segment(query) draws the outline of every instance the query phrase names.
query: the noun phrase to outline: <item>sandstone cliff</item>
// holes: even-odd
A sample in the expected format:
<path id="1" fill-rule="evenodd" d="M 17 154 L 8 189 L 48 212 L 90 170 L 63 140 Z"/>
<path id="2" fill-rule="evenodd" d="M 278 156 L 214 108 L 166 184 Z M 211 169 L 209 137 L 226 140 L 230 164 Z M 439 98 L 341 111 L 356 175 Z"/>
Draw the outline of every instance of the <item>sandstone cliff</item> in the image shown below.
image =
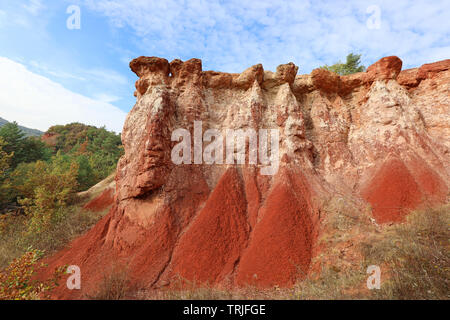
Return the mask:
<path id="1" fill-rule="evenodd" d="M 148 288 L 156 288 L 168 285 L 176 278 L 219 284 L 269 286 L 288 286 L 308 274 L 312 257 L 319 251 L 316 240 L 321 231 L 321 204 L 323 199 L 335 195 L 354 199 L 371 206 L 373 216 L 378 223 L 401 221 L 407 212 L 425 203 L 443 202 L 447 200 L 450 174 L 450 60 L 425 65 L 419 68 L 401 71 L 402 61 L 396 57 L 383 58 L 368 68 L 366 72 L 345 76 L 340 76 L 319 68 L 308 75 L 297 75 L 298 67 L 291 63 L 279 66 L 275 72 L 265 71 L 260 63 L 238 74 L 203 71 L 201 60 L 171 61 L 154 57 L 139 57 L 129 64 L 139 78 L 136 83 L 136 104 L 128 115 L 122 133 L 125 154 L 120 160 L 117 169 L 115 203 L 109 214 L 84 236 L 74 241 L 71 246 L 48 260 L 51 268 L 58 264 L 75 264 L 81 267 L 85 293 L 93 289 L 101 278 L 103 269 L 115 261 L 127 263 L 133 280 Z M 259 165 L 221 165 L 191 164 L 175 165 L 171 160 L 171 133 L 178 128 L 185 128 L 192 132 L 194 120 L 202 121 L 203 130 L 249 129 L 275 128 L 280 130 L 279 143 L 280 167 L 275 175 L 262 175 Z M 61 288 L 57 295 L 65 297 L 76 297 L 82 294 Z"/>

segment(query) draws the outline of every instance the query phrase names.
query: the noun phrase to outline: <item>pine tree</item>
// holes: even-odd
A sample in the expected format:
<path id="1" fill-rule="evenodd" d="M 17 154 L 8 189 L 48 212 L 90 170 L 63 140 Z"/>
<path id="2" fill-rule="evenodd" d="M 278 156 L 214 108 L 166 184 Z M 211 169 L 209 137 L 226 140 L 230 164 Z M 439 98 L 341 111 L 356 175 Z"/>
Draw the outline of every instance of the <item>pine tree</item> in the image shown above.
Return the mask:
<path id="1" fill-rule="evenodd" d="M 365 67 L 361 65 L 361 55 L 351 53 L 347 55 L 346 59 L 346 63 L 338 62 L 330 66 L 326 65 L 322 67 L 320 67 L 330 71 L 331 71 L 340 75 L 347 75 L 359 72 L 361 72 L 365 71 Z"/>

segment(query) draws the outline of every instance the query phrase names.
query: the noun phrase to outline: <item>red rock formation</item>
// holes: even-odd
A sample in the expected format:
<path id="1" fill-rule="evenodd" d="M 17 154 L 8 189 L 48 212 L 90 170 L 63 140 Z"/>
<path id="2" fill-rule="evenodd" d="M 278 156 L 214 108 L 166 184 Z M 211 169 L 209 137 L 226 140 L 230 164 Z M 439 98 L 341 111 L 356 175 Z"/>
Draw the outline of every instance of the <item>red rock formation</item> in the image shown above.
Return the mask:
<path id="1" fill-rule="evenodd" d="M 74 241 L 71 246 L 48 260 L 49 270 L 60 264 L 79 264 L 83 273 L 83 283 L 89 283 L 79 292 L 71 292 L 63 286 L 57 290 L 57 297 L 79 297 L 92 291 L 111 261 L 126 263 L 135 282 L 147 288 L 165 286 L 180 276 L 187 280 L 217 284 L 247 285 L 252 284 L 260 287 L 289 286 L 308 275 L 311 260 L 317 250 L 317 238 L 320 233 L 320 200 L 335 193 L 366 201 L 373 207 L 373 215 L 378 222 L 401 221 L 407 212 L 425 202 L 445 201 L 448 194 L 450 159 L 449 93 L 450 79 L 448 60 L 400 72 L 402 63 L 398 57 L 385 57 L 363 72 L 347 76 L 340 76 L 318 68 L 309 75 L 296 75 L 298 68 L 292 63 L 279 66 L 275 72 L 264 71 L 261 64 L 250 67 L 239 75 L 203 70 L 199 59 L 169 61 L 160 58 L 139 57 L 129 64 L 139 78 L 136 84 L 136 104 L 127 117 L 122 134 L 125 154 L 118 162 L 115 201 L 108 215 L 86 235 Z M 223 133 L 227 129 L 279 129 L 279 147 L 280 168 L 274 176 L 261 174 L 261 165 L 221 165 L 191 164 L 175 165 L 170 158 L 172 146 L 171 133 L 178 128 L 185 128 L 193 135 L 193 120 L 203 120 L 203 130 L 215 129 Z"/>
<path id="2" fill-rule="evenodd" d="M 402 85 L 408 88 L 412 88 L 417 87 L 422 80 L 429 79 L 433 78 L 440 73 L 446 71 L 450 69 L 450 59 L 445 60 L 433 63 L 425 64 L 419 68 L 409 69 L 401 71 L 398 77 L 398 82 Z"/>
<path id="3" fill-rule="evenodd" d="M 388 57 L 384 57 L 374 64 L 368 67 L 366 73 L 366 81 L 371 82 L 378 80 L 385 80 L 396 79 L 401 71 L 402 65 L 402 61 L 398 57 L 394 56 L 390 56 Z"/>

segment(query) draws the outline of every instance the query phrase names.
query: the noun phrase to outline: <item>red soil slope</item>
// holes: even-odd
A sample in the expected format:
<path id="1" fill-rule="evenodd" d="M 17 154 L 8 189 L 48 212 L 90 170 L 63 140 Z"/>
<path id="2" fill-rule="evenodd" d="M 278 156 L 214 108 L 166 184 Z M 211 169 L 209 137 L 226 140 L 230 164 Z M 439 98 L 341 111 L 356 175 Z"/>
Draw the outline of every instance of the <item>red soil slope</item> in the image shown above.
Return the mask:
<path id="1" fill-rule="evenodd" d="M 423 193 L 425 198 L 430 202 L 435 203 L 444 202 L 446 198 L 448 191 L 446 184 L 442 178 L 424 161 L 418 157 L 416 157 L 408 163 L 411 172 L 413 172 L 415 179 L 420 187 Z"/>
<path id="2" fill-rule="evenodd" d="M 425 162 L 415 159 L 411 163 L 412 170 L 408 169 L 404 162 L 397 158 L 390 158 L 380 168 L 362 191 L 363 198 L 371 204 L 373 209 L 373 214 L 377 222 L 382 223 L 402 221 L 409 210 L 417 208 L 419 204 L 436 197 L 442 201 L 447 192 L 447 187 L 438 174 L 431 169 Z"/>
<path id="3" fill-rule="evenodd" d="M 242 285 L 247 284 L 255 285 L 260 287 L 287 286 L 294 284 L 297 279 L 305 277 L 312 257 L 313 233 L 312 210 L 309 197 L 310 193 L 304 185 L 300 186 L 301 182 L 294 183 L 292 179 L 302 179 L 303 177 L 293 177 L 284 171 L 270 191 L 260 214 L 261 218 L 252 233 L 249 246 L 242 255 L 237 275 L 237 283 Z"/>
<path id="4" fill-rule="evenodd" d="M 235 168 L 230 168 L 223 175 L 203 208 L 181 237 L 173 254 L 171 275 L 175 275 L 201 283 L 205 282 L 216 283 L 222 281 L 226 276 L 230 276 L 233 272 L 241 252 L 246 245 L 249 231 L 246 213 L 246 202 L 243 184 Z"/>
<path id="5" fill-rule="evenodd" d="M 89 210 L 91 211 L 100 212 L 107 209 L 109 207 L 114 203 L 114 190 L 111 188 L 109 188 L 104 190 L 101 194 L 83 206 L 83 209 Z"/>
<path id="6" fill-rule="evenodd" d="M 87 292 L 95 292 L 96 287 L 103 277 L 105 269 L 102 265 L 104 265 L 104 261 L 111 260 L 110 251 L 103 248 L 105 235 L 109 227 L 111 219 L 111 212 L 103 218 L 90 230 L 86 234 L 70 243 L 67 247 L 43 261 L 49 266 L 38 273 L 38 278 L 43 279 L 48 279 L 52 277 L 54 270 L 60 266 L 69 265 L 76 265 L 81 267 L 82 290 L 68 290 L 66 286 L 66 280 L 64 277 L 57 288 L 52 292 L 52 298 L 57 299 L 78 299 L 83 297 Z M 87 274 L 89 281 L 84 281 Z"/>

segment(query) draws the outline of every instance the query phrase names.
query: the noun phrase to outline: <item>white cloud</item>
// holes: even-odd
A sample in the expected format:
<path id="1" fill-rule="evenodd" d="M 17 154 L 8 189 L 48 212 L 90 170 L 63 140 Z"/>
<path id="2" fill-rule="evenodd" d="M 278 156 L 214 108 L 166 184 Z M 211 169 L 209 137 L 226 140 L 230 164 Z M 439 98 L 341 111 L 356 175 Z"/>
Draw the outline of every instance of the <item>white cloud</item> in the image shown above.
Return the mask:
<path id="1" fill-rule="evenodd" d="M 84 73 L 89 75 L 97 80 L 105 83 L 122 85 L 126 85 L 129 81 L 123 76 L 117 72 L 113 70 L 101 69 L 92 69 L 90 70 L 85 70 L 83 71 Z"/>
<path id="2" fill-rule="evenodd" d="M 193 57 L 201 58 L 205 65 L 216 67 L 224 71 L 239 72 L 250 65 L 260 62 L 268 69 L 273 69 L 279 64 L 292 61 L 299 65 L 301 72 L 307 72 L 323 63 L 330 64 L 345 57 L 349 52 L 362 53 L 365 64 L 372 63 L 386 55 L 397 55 L 403 60 L 406 67 L 416 66 L 433 61 L 435 57 L 450 56 L 448 48 L 450 44 L 450 0 L 429 1 L 385 0 L 349 1 L 281 1 L 266 0 L 250 1 L 232 0 L 228 1 L 122 0 L 83 0 L 86 6 L 109 18 L 116 28 L 130 27 L 139 38 L 142 54 L 187 59 Z M 370 15 L 366 11 L 370 5 L 378 5 L 381 10 L 381 30 L 369 30 L 365 23 Z"/>
<path id="3" fill-rule="evenodd" d="M 27 4 L 23 4 L 22 7 L 31 14 L 34 15 L 38 15 L 39 13 L 44 7 L 41 1 L 42 0 L 29 0 Z"/>
<path id="4" fill-rule="evenodd" d="M 107 103 L 112 103 L 117 101 L 121 99 L 120 97 L 106 93 L 98 93 L 100 94 L 96 94 L 94 98 L 99 101 L 101 101 Z"/>
<path id="5" fill-rule="evenodd" d="M 75 75 L 70 73 L 58 70 L 53 70 L 51 69 L 47 66 L 41 63 L 35 61 L 31 61 L 30 60 L 29 65 L 36 69 L 49 75 L 51 75 L 57 78 L 66 79 L 71 79 L 75 80 L 86 81 L 86 79 L 80 76 Z"/>
<path id="6" fill-rule="evenodd" d="M 16 121 L 20 124 L 28 127 L 35 128 L 45 131 L 51 126 L 57 124 L 64 124 L 74 122 L 80 122 L 97 126 L 106 126 L 107 129 L 121 133 L 126 113 L 107 102 L 86 97 L 71 91 L 45 77 L 36 74 L 30 71 L 23 65 L 6 58 L 0 56 L 0 102 L 0 116 L 10 121 Z"/>
<path id="7" fill-rule="evenodd" d="M 91 69 L 87 69 L 75 68 L 72 66 L 72 73 L 67 72 L 59 69 L 53 69 L 47 66 L 46 64 L 32 60 L 28 64 L 40 73 L 44 73 L 58 78 L 65 79 L 70 79 L 82 81 L 88 81 L 92 83 L 94 82 L 109 86 L 122 86 L 128 84 L 128 79 L 124 76 L 114 70 L 97 68 Z"/>

